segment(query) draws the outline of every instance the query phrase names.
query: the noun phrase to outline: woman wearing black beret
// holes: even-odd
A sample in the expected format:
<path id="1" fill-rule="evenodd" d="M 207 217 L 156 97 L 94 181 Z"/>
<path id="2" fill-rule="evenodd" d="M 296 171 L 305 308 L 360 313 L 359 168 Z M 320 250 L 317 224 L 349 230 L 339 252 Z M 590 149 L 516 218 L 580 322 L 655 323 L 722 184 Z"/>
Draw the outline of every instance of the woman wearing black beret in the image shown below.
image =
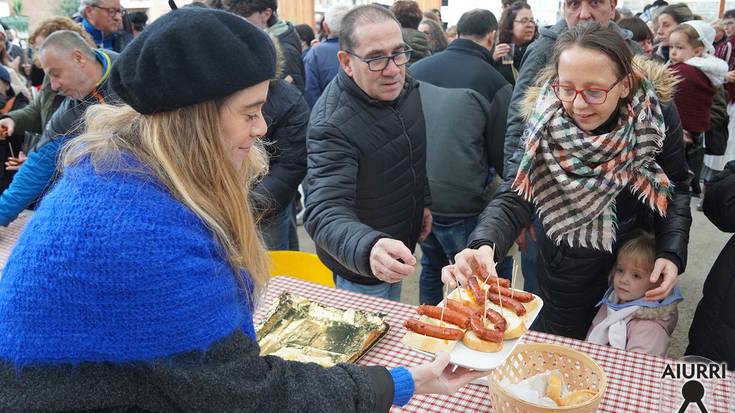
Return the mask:
<path id="1" fill-rule="evenodd" d="M 111 73 L 112 86 L 124 105 L 99 105 L 86 113 L 87 132 L 72 142 L 63 152 L 61 177 L 39 206 L 7 263 L 0 284 L 0 411 L 143 411 L 150 412 L 211 411 L 307 411 L 360 412 L 387 411 L 392 404 L 405 404 L 415 393 L 451 393 L 483 373 L 447 369 L 448 355 L 444 352 L 432 363 L 407 369 L 340 365 L 327 369 L 268 356 L 260 358 L 252 321 L 253 307 L 267 279 L 267 256 L 260 242 L 248 199 L 251 183 L 268 165 L 258 138 L 267 132 L 261 112 L 275 68 L 275 48 L 266 34 L 241 18 L 218 10 L 185 8 L 173 11 L 151 24 L 120 56 Z"/>

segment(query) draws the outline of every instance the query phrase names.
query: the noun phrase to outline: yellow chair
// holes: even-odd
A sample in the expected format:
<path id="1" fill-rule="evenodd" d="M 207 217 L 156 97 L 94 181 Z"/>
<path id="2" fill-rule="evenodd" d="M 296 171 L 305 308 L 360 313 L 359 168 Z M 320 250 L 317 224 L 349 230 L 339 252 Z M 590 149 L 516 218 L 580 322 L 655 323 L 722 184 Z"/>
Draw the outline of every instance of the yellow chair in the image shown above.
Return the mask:
<path id="1" fill-rule="evenodd" d="M 316 254 L 297 251 L 269 251 L 269 255 L 271 260 L 270 275 L 272 277 L 285 275 L 334 288 L 335 286 L 332 276 L 332 271 L 327 268 L 320 260 Z"/>

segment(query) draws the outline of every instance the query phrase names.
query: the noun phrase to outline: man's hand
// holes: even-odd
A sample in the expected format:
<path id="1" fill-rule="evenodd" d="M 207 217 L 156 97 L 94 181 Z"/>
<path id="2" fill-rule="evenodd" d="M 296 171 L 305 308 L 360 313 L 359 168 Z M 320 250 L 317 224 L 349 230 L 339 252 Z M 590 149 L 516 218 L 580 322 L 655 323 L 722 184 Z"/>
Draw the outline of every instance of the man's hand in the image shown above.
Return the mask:
<path id="1" fill-rule="evenodd" d="M 422 230 L 419 236 L 419 242 L 423 242 L 427 238 L 431 231 L 432 225 L 432 216 L 429 208 L 424 208 L 423 213 Z"/>
<path id="2" fill-rule="evenodd" d="M 649 280 L 652 283 L 658 283 L 660 278 L 662 279 L 659 286 L 646 292 L 644 297 L 646 300 L 653 301 L 662 300 L 668 296 L 676 285 L 678 277 L 678 268 L 673 262 L 665 258 L 658 258 L 655 262 L 653 271 Z"/>
<path id="3" fill-rule="evenodd" d="M 416 264 L 416 260 L 409 249 L 400 241 L 388 238 L 380 238 L 373 247 L 370 254 L 370 263 L 371 269 L 376 278 L 384 282 L 393 283 L 401 281 L 412 273 Z"/>
<path id="4" fill-rule="evenodd" d="M 20 168 L 27 158 L 23 151 L 20 151 L 17 158 L 12 157 L 8 157 L 7 161 L 5 164 L 7 170 L 12 171 L 16 171 L 20 169 Z"/>
<path id="5" fill-rule="evenodd" d="M 726 81 L 729 83 L 735 83 L 735 70 L 731 71 L 726 74 Z"/>
<path id="6" fill-rule="evenodd" d="M 4 118 L 0 120 L 0 139 L 5 139 L 13 134 L 14 130 L 15 122 L 10 118 Z"/>

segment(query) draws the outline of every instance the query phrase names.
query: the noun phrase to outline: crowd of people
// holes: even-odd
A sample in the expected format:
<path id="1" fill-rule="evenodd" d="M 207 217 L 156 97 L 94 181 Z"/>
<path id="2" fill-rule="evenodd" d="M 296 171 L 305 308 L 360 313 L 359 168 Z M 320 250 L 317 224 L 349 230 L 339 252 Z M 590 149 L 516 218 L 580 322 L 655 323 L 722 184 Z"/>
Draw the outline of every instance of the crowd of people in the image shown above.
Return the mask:
<path id="1" fill-rule="evenodd" d="M 450 366 L 448 353 L 439 352 L 432 363 L 409 367 L 339 365 L 328 369 L 259 355 L 252 318 L 268 277 L 267 250 L 299 250 L 296 214 L 303 209 L 303 223 L 337 288 L 399 301 L 402 282 L 417 269 L 416 246 L 422 249 L 419 303 L 438 304 L 446 286 L 464 285 L 475 273 L 513 277 L 512 246 L 521 249 L 524 289 L 540 296 L 545 304 L 532 329 L 631 351 L 666 356 L 682 296 L 676 280 L 686 269 L 692 213 L 691 198 L 722 231 L 735 232 L 735 140 L 729 139 L 735 128 L 735 9 L 713 22 L 705 22 L 685 4 L 658 0 L 635 15 L 612 0 L 564 0 L 560 21 L 541 28 L 526 1 L 504 1 L 500 19 L 484 8 L 466 11 L 452 28 L 443 23 L 440 10 L 422 11 L 414 0 L 397 0 L 390 5 L 332 6 L 314 28 L 280 18 L 277 0 L 210 0 L 177 8 L 148 24 L 145 14 L 127 14 L 118 0 L 82 0 L 78 19 L 52 18 L 32 29 L 26 49 L 10 31 L 0 31 L 0 158 L 0 224 L 8 225 L 25 209 L 35 209 L 0 277 L 0 410 L 211 411 L 385 411 L 423 393 L 451 394 L 484 373 Z M 690 331 L 687 352 L 735 365 L 734 237 L 711 268 Z"/>

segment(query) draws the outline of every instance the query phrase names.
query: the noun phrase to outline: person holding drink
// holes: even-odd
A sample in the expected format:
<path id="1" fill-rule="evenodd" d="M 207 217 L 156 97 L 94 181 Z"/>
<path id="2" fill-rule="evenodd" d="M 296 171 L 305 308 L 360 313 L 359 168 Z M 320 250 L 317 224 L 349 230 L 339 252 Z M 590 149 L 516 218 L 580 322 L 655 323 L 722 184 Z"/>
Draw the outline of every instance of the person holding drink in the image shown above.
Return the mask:
<path id="1" fill-rule="evenodd" d="M 518 1 L 505 8 L 501 16 L 498 29 L 498 41 L 493 52 L 493 60 L 494 66 L 504 77 L 510 84 L 514 86 L 523 57 L 528 46 L 537 36 L 536 25 L 531 8 L 528 4 L 523 1 Z"/>

